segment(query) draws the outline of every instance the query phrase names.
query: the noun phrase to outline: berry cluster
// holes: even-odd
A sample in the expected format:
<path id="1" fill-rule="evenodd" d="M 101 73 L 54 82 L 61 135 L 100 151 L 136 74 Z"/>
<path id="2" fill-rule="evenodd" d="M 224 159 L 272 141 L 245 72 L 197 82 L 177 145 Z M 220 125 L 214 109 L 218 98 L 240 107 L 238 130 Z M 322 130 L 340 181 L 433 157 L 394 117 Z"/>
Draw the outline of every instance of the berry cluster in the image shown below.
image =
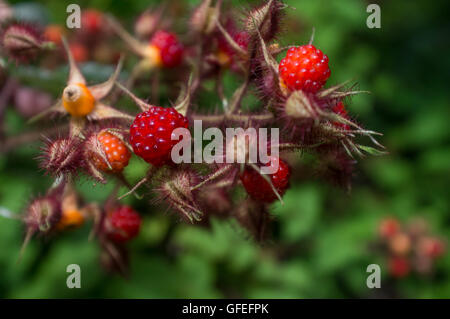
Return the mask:
<path id="1" fill-rule="evenodd" d="M 102 260 L 108 268 L 125 272 L 126 252 L 124 243 L 138 235 L 142 219 L 131 207 L 121 205 L 119 201 L 145 185 L 166 205 L 184 219 L 193 223 L 218 215 L 236 219 L 259 239 L 263 239 L 270 219 L 270 205 L 283 198 L 298 168 L 305 165 L 296 155 L 306 150 L 316 158 L 312 168 L 326 177 L 338 180 L 340 185 L 349 187 L 356 157 L 365 154 L 383 154 L 382 147 L 374 138 L 377 133 L 364 129 L 348 115 L 343 102 L 343 98 L 360 93 L 345 84 L 327 85 L 331 74 L 328 57 L 312 43 L 288 48 L 280 46 L 276 41 L 280 35 L 280 24 L 287 6 L 280 0 L 265 1 L 259 6 L 246 12 L 234 12 L 221 1 L 204 0 L 191 14 L 188 27 L 179 25 L 184 19 L 172 19 L 164 15 L 162 8 L 144 11 L 135 21 L 133 36 L 114 16 L 94 10 L 82 11 L 82 29 L 71 32 L 58 25 L 47 25 L 44 32 L 31 26 L 13 22 L 3 27 L 0 37 L 1 50 L 20 63 L 33 61 L 40 54 L 39 66 L 50 69 L 69 63 L 69 76 L 54 105 L 37 114 L 33 113 L 30 122 L 41 121 L 58 114 L 62 129 L 53 134 L 49 127 L 37 133 L 48 136 L 41 155 L 41 167 L 56 180 L 46 196 L 32 201 L 24 218 L 29 234 L 39 233 L 46 234 L 79 226 L 87 220 L 95 222 L 93 231 L 103 249 Z M 224 161 L 180 164 L 172 158 L 172 150 L 179 141 L 174 138 L 174 129 L 192 129 L 192 123 L 198 120 L 206 126 L 219 128 L 227 137 L 226 128 L 258 129 L 263 128 L 280 128 L 279 141 L 267 143 L 270 162 L 250 160 L 248 147 L 258 142 L 239 132 L 226 142 L 224 158 L 231 153 L 244 161 L 228 163 Z M 88 175 L 96 182 L 113 182 L 130 190 L 118 197 L 117 186 L 105 202 L 82 205 L 74 186 L 80 174 Z M 77 62 L 92 61 L 117 65 L 116 69 L 105 82 L 91 85 L 85 78 Z M 130 185 L 124 174 L 133 153 L 148 163 L 148 170 L 135 186 Z M 215 90 L 220 107 L 205 114 L 201 95 L 211 89 Z M 139 58 L 126 60 L 137 61 L 128 71 L 129 78 L 120 78 L 124 54 L 130 51 Z M 222 84 L 225 73 L 231 73 L 236 79 L 237 89 L 228 95 Z M 259 98 L 257 108 L 250 113 L 244 105 L 247 97 L 254 93 Z M 139 109 L 131 114 L 120 110 L 121 102 L 130 98 Z M 138 97 L 136 92 L 147 92 L 150 88 L 152 104 Z M 375 147 L 359 144 L 360 137 L 371 139 Z M 262 168 L 274 167 L 278 167 L 273 174 L 264 174 Z M 158 95 L 165 92 L 164 100 Z M 238 191 L 242 196 L 233 196 Z"/>
<path id="2" fill-rule="evenodd" d="M 414 220 L 403 226 L 397 219 L 391 218 L 386 218 L 381 221 L 378 228 L 379 238 L 379 244 L 383 254 L 387 255 L 387 265 L 390 275 L 395 278 L 402 278 L 407 276 L 414 271 L 420 274 L 431 274 L 435 261 L 445 253 L 445 245 L 443 240 L 433 235 L 429 234 L 427 222 L 420 220 Z"/>

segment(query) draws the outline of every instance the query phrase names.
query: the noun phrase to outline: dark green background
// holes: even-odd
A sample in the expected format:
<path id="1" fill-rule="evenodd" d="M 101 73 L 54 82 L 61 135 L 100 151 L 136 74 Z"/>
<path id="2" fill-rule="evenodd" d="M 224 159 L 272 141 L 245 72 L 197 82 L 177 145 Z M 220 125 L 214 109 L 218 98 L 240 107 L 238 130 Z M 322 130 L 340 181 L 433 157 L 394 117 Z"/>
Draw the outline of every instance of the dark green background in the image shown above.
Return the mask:
<path id="1" fill-rule="evenodd" d="M 450 168 L 449 50 L 448 43 L 450 27 L 448 1 L 377 1 L 381 6 L 382 29 L 366 28 L 366 1 L 350 0 L 285 1 L 297 10 L 287 9 L 286 33 L 279 39 L 282 44 L 303 44 L 308 41 L 312 28 L 316 29 L 315 44 L 329 56 L 332 74 L 328 85 L 351 79 L 356 80 L 362 90 L 370 90 L 372 94 L 354 97 L 349 104 L 350 113 L 366 127 L 386 134 L 380 139 L 391 154 L 383 157 L 370 157 L 360 161 L 350 195 L 320 180 L 293 184 L 285 196 L 285 205 L 274 204 L 272 211 L 276 219 L 273 239 L 261 245 L 255 244 L 235 222 L 213 220 L 210 229 L 185 225 L 161 209 L 156 209 L 144 201 L 132 203 L 145 215 L 141 236 L 130 245 L 131 279 L 106 274 L 99 266 L 97 244 L 87 241 L 89 226 L 48 241 L 33 240 L 19 264 L 17 260 L 24 230 L 17 220 L 0 219 L 0 297 L 38 297 L 203 298 L 238 297 L 263 298 L 359 297 L 386 296 L 386 287 L 392 285 L 384 268 L 384 260 L 367 249 L 368 243 L 376 237 L 377 222 L 384 216 L 393 215 L 404 221 L 420 215 L 429 222 L 434 232 L 445 238 L 450 236 L 449 186 Z M 43 177 L 33 159 L 37 154 L 37 144 L 26 146 L 7 154 L 0 154 L 0 205 L 19 214 L 33 196 L 44 193 L 52 181 Z M 436 273 L 431 277 L 411 276 L 394 284 L 399 296 L 421 298 L 450 297 L 450 258 L 448 254 L 436 263 Z M 159 1 L 98 1 L 79 1 L 82 8 L 92 7 L 112 13 L 130 23 L 142 9 Z M 52 23 L 64 23 L 67 0 L 38 1 Z M 381 263 L 383 272 L 382 291 L 374 292 L 366 287 L 366 266 L 372 263 Z M 66 286 L 66 266 L 72 263 L 80 264 L 82 271 L 82 289 L 69 290 Z M 88 200 L 104 199 L 112 185 L 92 187 L 90 182 L 81 182 L 79 187 Z M 7 115 L 7 131 L 13 135 L 26 129 L 23 119 L 10 110 Z M 57 85 L 31 77 L 30 84 L 50 90 L 55 94 L 63 88 L 65 73 Z M 145 164 L 135 159 L 127 171 L 128 178 L 135 180 L 145 171 Z M 216 101 L 205 93 L 199 104 L 212 106 Z M 257 1 L 231 1 L 234 6 L 244 8 Z M 176 20 L 175 28 L 182 32 L 187 15 Z M 234 87 L 232 76 L 227 75 L 227 92 Z M 187 6 L 192 7 L 200 1 L 186 1 Z"/>

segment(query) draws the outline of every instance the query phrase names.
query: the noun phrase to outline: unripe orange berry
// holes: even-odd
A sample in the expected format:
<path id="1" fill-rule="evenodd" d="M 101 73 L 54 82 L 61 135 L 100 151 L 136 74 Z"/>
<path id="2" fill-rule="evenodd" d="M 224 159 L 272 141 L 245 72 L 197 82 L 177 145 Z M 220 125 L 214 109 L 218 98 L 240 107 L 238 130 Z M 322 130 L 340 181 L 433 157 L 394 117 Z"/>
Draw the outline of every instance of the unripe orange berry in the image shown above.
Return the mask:
<path id="1" fill-rule="evenodd" d="M 410 251 L 411 247 L 411 241 L 408 235 L 407 235 L 403 233 L 399 233 L 395 235 L 389 240 L 389 247 L 392 252 L 393 253 L 397 255 L 405 255 Z"/>
<path id="2" fill-rule="evenodd" d="M 106 132 L 101 132 L 97 138 L 102 147 L 103 151 L 104 152 L 111 167 L 111 170 L 108 165 L 103 158 L 96 154 L 93 155 L 94 164 L 99 170 L 106 171 L 119 172 L 123 170 L 128 164 L 131 154 L 124 142 L 113 134 Z"/>
<path id="3" fill-rule="evenodd" d="M 145 62 L 144 67 L 151 69 L 155 67 L 162 67 L 163 65 L 163 61 L 162 61 L 160 49 L 154 45 L 151 44 L 147 46 L 145 53 L 146 58 Z"/>
<path id="4" fill-rule="evenodd" d="M 74 116 L 80 117 L 85 116 L 92 112 L 95 106 L 95 99 L 89 90 L 85 85 L 81 83 L 77 83 L 66 87 L 63 92 L 63 105 L 67 112 Z"/>
<path id="5" fill-rule="evenodd" d="M 229 55 L 225 52 L 221 50 L 218 50 L 217 55 L 217 59 L 220 65 L 225 66 L 223 67 L 228 67 L 231 63 L 231 59 Z"/>
<path id="6" fill-rule="evenodd" d="M 64 29 L 61 26 L 57 25 L 50 25 L 46 27 L 44 32 L 44 36 L 47 40 L 52 42 L 56 44 L 61 44 L 62 42 L 62 37 L 65 33 Z"/>
<path id="7" fill-rule="evenodd" d="M 84 222 L 84 217 L 79 210 L 75 209 L 70 209 L 72 210 L 66 210 L 62 212 L 62 216 L 57 225 L 56 224 L 57 229 L 62 230 L 68 228 L 73 228 L 81 226 Z"/>

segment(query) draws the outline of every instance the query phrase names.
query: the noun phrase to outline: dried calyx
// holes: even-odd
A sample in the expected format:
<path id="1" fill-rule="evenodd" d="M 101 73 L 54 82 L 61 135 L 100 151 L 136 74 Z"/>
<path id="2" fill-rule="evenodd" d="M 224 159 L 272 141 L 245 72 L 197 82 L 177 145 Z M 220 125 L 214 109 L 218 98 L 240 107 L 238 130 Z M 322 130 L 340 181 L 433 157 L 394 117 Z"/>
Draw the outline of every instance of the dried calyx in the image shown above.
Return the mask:
<path id="1" fill-rule="evenodd" d="M 200 210 L 195 193 L 192 189 L 193 185 L 195 185 L 198 180 L 197 176 L 194 172 L 187 170 L 180 170 L 171 173 L 169 177 L 163 178 L 157 189 L 159 196 L 159 200 L 166 202 L 174 209 L 185 219 L 189 220 L 190 222 L 199 221 L 204 213 Z"/>
<path id="2" fill-rule="evenodd" d="M 36 58 L 39 52 L 44 49 L 50 49 L 54 48 L 54 43 L 44 41 L 42 32 L 35 26 L 27 23 L 12 21 L 3 26 L 0 36 L 0 45 L 10 57 L 18 62 L 24 63 Z"/>
<path id="3" fill-rule="evenodd" d="M 67 138 L 61 138 L 54 140 L 47 138 L 45 140 L 45 145 L 41 148 L 40 163 L 40 167 L 46 171 L 49 174 L 57 177 L 62 176 L 68 176 L 72 174 L 76 174 L 77 170 L 83 165 L 83 160 L 81 151 L 83 142 L 78 138 L 74 137 L 69 137 Z"/>

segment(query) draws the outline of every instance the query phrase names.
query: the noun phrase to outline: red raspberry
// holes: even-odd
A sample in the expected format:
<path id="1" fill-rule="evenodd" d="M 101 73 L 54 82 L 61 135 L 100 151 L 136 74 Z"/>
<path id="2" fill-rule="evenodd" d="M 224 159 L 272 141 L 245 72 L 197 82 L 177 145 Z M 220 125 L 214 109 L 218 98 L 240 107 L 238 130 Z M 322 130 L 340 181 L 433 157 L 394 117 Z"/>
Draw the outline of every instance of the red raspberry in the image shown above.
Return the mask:
<path id="1" fill-rule="evenodd" d="M 402 278 L 408 275 L 410 271 L 410 265 L 409 261 L 405 258 L 401 257 L 391 257 L 389 260 L 389 268 L 390 274 L 394 277 L 398 278 Z"/>
<path id="2" fill-rule="evenodd" d="M 103 17 L 102 13 L 96 10 L 92 9 L 89 9 L 82 12 L 81 19 L 82 31 L 84 31 L 90 34 L 94 34 L 101 31 L 103 26 Z"/>
<path id="3" fill-rule="evenodd" d="M 117 137 L 112 134 L 107 132 L 102 132 L 97 138 L 101 145 L 104 153 L 105 153 L 113 172 L 120 172 L 126 167 L 131 156 L 130 152 L 123 141 Z M 104 159 L 99 156 L 95 154 L 93 157 L 94 164 L 99 170 L 106 171 L 110 170 L 107 164 Z"/>
<path id="4" fill-rule="evenodd" d="M 160 30 L 155 33 L 151 40 L 151 44 L 155 46 L 160 49 L 160 54 L 162 62 L 165 67 L 174 67 L 179 65 L 182 61 L 184 52 L 184 48 L 182 44 L 178 40 L 176 35 L 172 33 L 165 31 Z"/>
<path id="5" fill-rule="evenodd" d="M 388 238 L 392 237 L 396 234 L 397 234 L 400 229 L 400 225 L 398 221 L 396 219 L 392 218 L 387 218 L 383 220 L 382 220 L 380 224 L 378 229 L 379 235 L 383 238 Z"/>
<path id="6" fill-rule="evenodd" d="M 252 168 L 246 168 L 244 172 L 240 177 L 241 180 L 248 194 L 254 199 L 261 202 L 268 203 L 275 201 L 277 197 L 271 186 L 257 171 Z M 289 185 L 290 170 L 288 165 L 280 159 L 276 158 L 267 163 L 266 166 L 274 166 L 275 162 L 279 160 L 279 168 L 277 172 L 269 176 L 273 185 L 280 195 L 282 196 L 288 187 Z"/>
<path id="7" fill-rule="evenodd" d="M 137 115 L 130 129 L 130 142 L 136 155 L 140 156 L 147 162 L 157 166 L 161 166 L 171 161 L 171 153 L 172 147 L 179 141 L 171 139 L 172 133 L 176 128 L 188 128 L 188 123 L 187 119 L 173 108 L 152 107 L 148 110 Z"/>
<path id="8" fill-rule="evenodd" d="M 140 228 L 141 223 L 141 219 L 140 215 L 129 206 L 121 206 L 114 210 L 107 216 L 107 220 L 111 229 L 108 229 L 108 237 L 115 242 L 119 243 L 128 241 L 138 235 Z"/>
<path id="9" fill-rule="evenodd" d="M 328 64 L 328 57 L 322 53 L 323 52 L 310 44 L 302 46 L 290 48 L 287 52 L 287 56 L 283 59 L 281 61 L 279 65 L 279 73 L 283 84 L 291 91 L 298 90 L 314 93 L 318 91 L 325 83 L 330 76 L 331 73 Z"/>
<path id="10" fill-rule="evenodd" d="M 346 119 L 348 119 L 348 117 L 347 112 L 343 103 L 344 102 L 340 102 L 334 106 L 332 110 L 334 113 Z M 350 130 L 350 126 L 347 124 L 342 123 L 338 122 L 334 122 L 333 125 L 338 128 L 345 130 Z"/>
<path id="11" fill-rule="evenodd" d="M 435 239 L 432 244 L 428 253 L 429 256 L 433 258 L 435 258 L 439 257 L 443 255 L 445 251 L 445 247 L 442 241 Z"/>

